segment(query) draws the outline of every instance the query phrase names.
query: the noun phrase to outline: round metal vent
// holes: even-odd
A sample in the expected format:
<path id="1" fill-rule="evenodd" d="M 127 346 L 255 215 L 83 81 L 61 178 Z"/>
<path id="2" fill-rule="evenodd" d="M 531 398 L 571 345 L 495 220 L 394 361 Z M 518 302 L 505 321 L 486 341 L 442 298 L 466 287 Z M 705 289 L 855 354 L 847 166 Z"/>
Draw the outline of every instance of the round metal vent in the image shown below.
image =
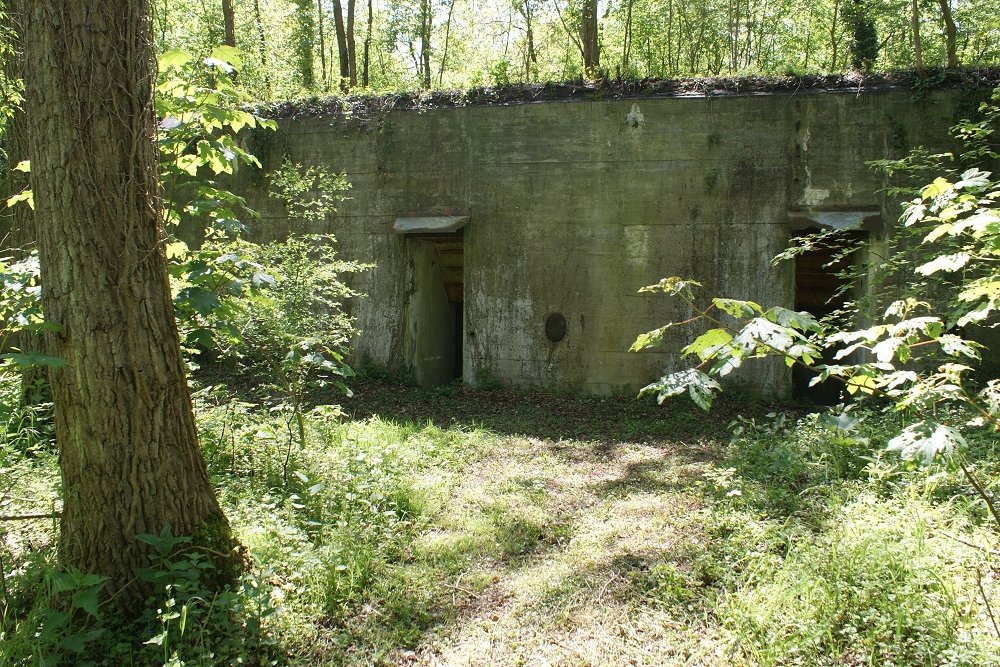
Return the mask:
<path id="1" fill-rule="evenodd" d="M 551 342 L 555 343 L 559 342 L 565 338 L 567 331 L 567 322 L 565 316 L 559 312 L 548 315 L 545 321 L 545 332 L 546 336 Z"/>

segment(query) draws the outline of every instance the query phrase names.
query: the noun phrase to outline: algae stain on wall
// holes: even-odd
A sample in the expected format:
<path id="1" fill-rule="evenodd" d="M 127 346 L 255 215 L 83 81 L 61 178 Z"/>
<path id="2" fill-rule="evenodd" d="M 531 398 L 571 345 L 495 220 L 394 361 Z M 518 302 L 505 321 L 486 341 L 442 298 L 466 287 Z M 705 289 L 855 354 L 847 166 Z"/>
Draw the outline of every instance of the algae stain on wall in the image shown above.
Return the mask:
<path id="1" fill-rule="evenodd" d="M 513 386 L 565 386 L 600 393 L 644 385 L 674 363 L 689 331 L 672 333 L 661 352 L 628 354 L 634 336 L 683 313 L 661 300 L 635 294 L 638 288 L 672 274 L 703 281 L 708 292 L 790 305 L 790 268 L 770 266 L 770 258 L 788 242 L 791 210 L 880 207 L 879 183 L 862 162 L 884 156 L 884 118 L 896 118 L 910 129 L 909 141 L 934 147 L 947 140 L 947 123 L 919 123 L 908 91 L 838 93 L 647 99 L 389 112 L 380 136 L 323 119 L 282 121 L 277 145 L 294 160 L 322 160 L 349 175 L 353 196 L 326 225 L 340 239 L 342 256 L 378 264 L 364 284 L 369 297 L 356 304 L 362 334 L 357 351 L 393 368 L 408 359 L 444 357 L 430 350 L 417 351 L 428 328 L 411 312 L 444 310 L 407 292 L 410 255 L 405 242 L 388 231 L 398 213 L 438 204 L 467 208 L 472 213 L 465 241 L 464 380 L 473 384 L 481 374 Z M 545 318 L 557 310 L 568 325 L 564 340 L 554 343 L 545 336 Z M 785 380 L 779 371 L 754 378 L 760 386 L 780 387 Z M 264 223 L 277 235 L 288 225 L 272 212 Z M 951 108 L 951 92 L 930 92 L 933 103 Z"/>

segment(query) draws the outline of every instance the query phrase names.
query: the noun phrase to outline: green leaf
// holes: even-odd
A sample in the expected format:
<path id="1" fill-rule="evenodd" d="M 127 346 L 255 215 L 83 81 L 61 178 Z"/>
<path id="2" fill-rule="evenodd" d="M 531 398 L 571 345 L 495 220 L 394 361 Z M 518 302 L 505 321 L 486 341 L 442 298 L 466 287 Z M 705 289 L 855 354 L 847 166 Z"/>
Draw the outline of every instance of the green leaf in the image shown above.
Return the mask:
<path id="1" fill-rule="evenodd" d="M 916 271 L 923 275 L 930 275 L 939 271 L 953 272 L 962 268 L 970 261 L 971 257 L 967 252 L 960 252 L 952 254 L 939 256 L 929 262 L 917 267 Z"/>
<path id="2" fill-rule="evenodd" d="M 715 307 L 738 319 L 752 316 L 755 314 L 763 314 L 763 310 L 760 305 L 752 301 L 748 301 L 725 298 L 715 298 L 711 301 Z"/>
<path id="3" fill-rule="evenodd" d="M 713 379 L 704 373 L 696 369 L 688 369 L 667 375 L 641 389 L 640 395 L 656 394 L 658 403 L 662 403 L 667 398 L 681 394 L 687 391 L 694 402 L 705 411 L 709 409 L 715 392 L 721 390 L 720 385 Z"/>
<path id="4" fill-rule="evenodd" d="M 859 392 L 866 394 L 873 394 L 877 387 L 877 383 L 872 376 L 865 374 L 859 374 L 851 377 L 847 380 L 846 387 L 849 394 L 853 395 Z"/>
<path id="5" fill-rule="evenodd" d="M 192 56 L 183 50 L 173 49 L 175 50 L 169 50 L 160 55 L 158 59 L 158 63 L 160 71 L 165 71 L 171 68 L 179 69 L 183 67 L 192 60 Z"/>
<path id="6" fill-rule="evenodd" d="M 906 459 L 922 458 L 925 463 L 929 463 L 937 454 L 950 452 L 956 448 L 965 446 L 965 440 L 959 431 L 953 427 L 929 422 L 917 422 L 907 427 L 887 444 L 887 451 L 899 451 L 901 456 Z"/>
<path id="7" fill-rule="evenodd" d="M 695 354 L 703 361 L 713 356 L 720 348 L 734 339 L 725 329 L 717 328 L 705 332 L 684 348 L 682 350 L 682 354 Z"/>
<path id="8" fill-rule="evenodd" d="M 215 293 L 201 287 L 193 286 L 181 290 L 176 297 L 176 301 L 185 304 L 201 315 L 208 315 L 221 307 L 221 300 Z"/>
<path id="9" fill-rule="evenodd" d="M 645 286 L 639 290 L 639 293 L 660 292 L 672 295 L 676 295 L 682 292 L 690 294 L 692 287 L 700 287 L 702 284 L 696 281 L 683 279 L 676 276 L 661 279 L 657 284 Z"/>
<path id="10" fill-rule="evenodd" d="M 164 631 L 154 636 L 148 640 L 142 643 L 146 645 L 154 645 L 161 646 L 166 639 L 168 635 L 168 631 L 164 629 Z"/>
<path id="11" fill-rule="evenodd" d="M 950 334 L 946 334 L 941 336 L 937 339 L 943 351 L 947 354 L 954 356 L 964 356 L 975 359 L 980 359 L 980 354 L 979 349 L 984 346 L 971 341 L 967 341 L 956 335 Z"/>
<path id="12" fill-rule="evenodd" d="M 41 366 L 46 366 L 54 368 L 60 368 L 66 363 L 62 358 L 36 353 L 28 353 L 24 354 L 18 353 L 10 353 L 8 354 L 0 355 L 0 359 L 8 360 L 18 366 L 24 367 Z"/>
<path id="13" fill-rule="evenodd" d="M 84 631 L 71 634 L 62 641 L 63 647 L 74 653 L 82 653 L 86 648 L 87 644 L 100 637 L 105 632 L 105 628 L 95 628 L 88 631 Z M 78 664 L 87 664 L 85 663 L 75 663 Z"/>
<path id="14" fill-rule="evenodd" d="M 30 188 L 23 191 L 8 198 L 6 202 L 8 208 L 12 207 L 17 204 L 23 202 L 27 204 L 30 209 L 34 210 L 34 205 L 33 192 Z"/>
<path id="15" fill-rule="evenodd" d="M 97 585 L 83 590 L 77 591 L 72 598 L 72 606 L 83 611 L 96 618 L 98 614 L 99 595 L 104 585 Z"/>
<path id="16" fill-rule="evenodd" d="M 235 68 L 229 63 L 224 60 L 212 57 L 208 57 L 203 61 L 206 66 L 217 68 L 228 74 L 235 72 Z M 209 98 L 212 104 L 217 103 L 217 99 Z"/>
<path id="17" fill-rule="evenodd" d="M 953 186 L 950 182 L 943 178 L 938 177 L 930 184 L 924 187 L 921 193 L 923 199 L 929 199 L 937 197 L 951 190 Z"/>
<path id="18" fill-rule="evenodd" d="M 242 68 L 242 58 L 238 49 L 235 47 L 224 45 L 216 48 L 211 52 L 211 58 L 228 63 L 237 69 Z"/>
<path id="19" fill-rule="evenodd" d="M 925 243 L 931 243 L 948 233 L 953 229 L 953 225 L 949 223 L 937 225 L 937 227 L 926 235 L 922 242 Z"/>
<path id="20" fill-rule="evenodd" d="M 779 306 L 775 306 L 768 310 L 765 316 L 768 320 L 782 326 L 791 327 L 800 331 L 821 331 L 822 328 L 818 321 L 809 313 L 804 311 L 794 311 Z"/>
<path id="21" fill-rule="evenodd" d="M 167 259 L 181 259 L 187 255 L 188 249 L 187 243 L 179 240 L 165 245 L 165 252 Z"/>

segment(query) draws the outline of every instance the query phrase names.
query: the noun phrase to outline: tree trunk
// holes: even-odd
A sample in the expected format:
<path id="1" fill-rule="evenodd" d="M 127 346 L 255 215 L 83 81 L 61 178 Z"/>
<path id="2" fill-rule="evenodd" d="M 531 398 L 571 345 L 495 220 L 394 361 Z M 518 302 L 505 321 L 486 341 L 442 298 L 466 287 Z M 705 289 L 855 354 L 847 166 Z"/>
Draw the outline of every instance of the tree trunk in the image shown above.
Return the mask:
<path id="1" fill-rule="evenodd" d="M 420 4 L 421 10 L 420 58 L 420 64 L 422 83 L 425 89 L 431 88 L 431 69 L 430 64 L 432 16 L 431 0 L 421 0 Z"/>
<path id="2" fill-rule="evenodd" d="M 32 2 L 27 8 L 26 79 L 30 151 L 46 318 L 60 329 L 47 334 L 48 351 L 64 359 L 65 366 L 51 371 L 63 496 L 59 552 L 64 564 L 108 576 L 108 587 L 127 607 L 139 603 L 148 591 L 135 581 L 136 568 L 148 566 L 147 549 L 135 536 L 156 533 L 169 526 L 175 535 L 192 535 L 195 545 L 220 553 L 216 584 L 232 580 L 243 561 L 235 555 L 229 524 L 219 506 L 200 451 L 171 302 L 160 223 L 153 101 L 153 56 L 147 0 Z"/>
<path id="3" fill-rule="evenodd" d="M 233 0 L 222 0 L 222 7 L 224 23 L 224 44 L 231 47 L 236 47 L 235 25 L 235 21 L 233 4 Z"/>
<path id="4" fill-rule="evenodd" d="M 355 22 L 356 4 L 355 0 L 348 0 L 347 9 L 346 35 L 348 59 L 349 80 L 352 88 L 357 86 L 356 44 L 354 32 L 355 28 Z"/>
<path id="5" fill-rule="evenodd" d="M 443 52 L 441 62 L 439 68 L 439 86 L 443 86 L 443 77 L 446 67 L 447 60 L 450 41 L 450 31 L 455 5 L 455 0 L 451 0 L 449 7 L 448 15 L 445 26 L 445 35 Z M 530 20 L 528 26 L 528 33 L 529 41 L 531 35 Z M 526 77 L 526 80 L 531 80 Z"/>
<path id="6" fill-rule="evenodd" d="M 349 58 L 347 43 L 346 30 L 342 3 L 341 0 L 334 0 L 334 10 L 335 26 L 339 58 L 339 86 L 345 93 L 349 88 L 350 77 Z"/>
<path id="7" fill-rule="evenodd" d="M 839 0 L 834 0 L 833 5 L 833 12 L 832 21 L 830 27 L 831 51 L 831 58 L 830 71 L 836 71 L 838 57 L 839 35 L 838 37 L 839 17 L 839 13 L 840 5 Z"/>
<path id="8" fill-rule="evenodd" d="M 911 0 L 911 26 L 914 51 L 914 59 L 916 71 L 923 77 L 924 72 L 922 59 L 920 30 L 919 15 L 919 10 L 917 0 Z"/>
<path id="9" fill-rule="evenodd" d="M 325 27 L 323 4 L 322 0 L 317 0 L 318 33 L 319 39 L 319 44 L 321 59 L 321 77 L 324 91 L 329 91 L 329 76 L 327 68 L 326 48 Z"/>
<path id="10" fill-rule="evenodd" d="M 262 73 L 265 89 L 265 93 L 269 98 L 271 94 L 271 83 L 270 74 L 268 66 L 266 34 L 264 29 L 259 0 L 254 0 L 255 21 L 258 34 L 258 39 L 260 50 Z"/>
<path id="11" fill-rule="evenodd" d="M 939 5 L 945 26 L 946 50 L 947 54 L 947 68 L 954 69 L 958 67 L 959 63 L 957 55 L 957 30 L 950 5 L 950 0 L 938 0 Z"/>
<path id="12" fill-rule="evenodd" d="M 632 42 L 632 30 L 633 0 L 626 0 L 626 14 L 623 37 L 622 68 L 622 77 L 628 77 L 629 64 Z"/>
<path id="13" fill-rule="evenodd" d="M 373 0 L 368 0 L 368 10 L 366 34 L 364 45 L 362 79 L 362 86 L 367 88 L 369 84 L 370 50 L 373 32 Z"/>
<path id="14" fill-rule="evenodd" d="M 600 66 L 599 56 L 597 0 L 584 0 L 582 7 L 580 34 L 580 39 L 583 56 L 584 76 L 589 77 L 595 77 Z"/>

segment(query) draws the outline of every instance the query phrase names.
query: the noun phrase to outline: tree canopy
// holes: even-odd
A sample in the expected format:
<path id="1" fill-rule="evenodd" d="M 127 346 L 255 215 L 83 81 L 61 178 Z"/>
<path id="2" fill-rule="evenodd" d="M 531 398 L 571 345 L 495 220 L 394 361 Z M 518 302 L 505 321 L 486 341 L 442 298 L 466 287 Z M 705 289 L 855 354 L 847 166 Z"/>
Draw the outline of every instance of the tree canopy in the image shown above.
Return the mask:
<path id="1" fill-rule="evenodd" d="M 225 43 L 234 42 L 244 58 L 241 84 L 256 99 L 275 99 L 362 88 L 380 92 L 422 88 L 461 88 L 595 77 L 628 79 L 704 75 L 788 74 L 989 65 L 997 62 L 1000 51 L 1000 0 L 912 0 L 626 0 L 606 0 L 596 3 L 567 0 L 388 0 L 227 0 L 223 1 L 161 0 L 155 7 L 155 39 L 159 51 L 181 48 L 202 56 Z"/>

